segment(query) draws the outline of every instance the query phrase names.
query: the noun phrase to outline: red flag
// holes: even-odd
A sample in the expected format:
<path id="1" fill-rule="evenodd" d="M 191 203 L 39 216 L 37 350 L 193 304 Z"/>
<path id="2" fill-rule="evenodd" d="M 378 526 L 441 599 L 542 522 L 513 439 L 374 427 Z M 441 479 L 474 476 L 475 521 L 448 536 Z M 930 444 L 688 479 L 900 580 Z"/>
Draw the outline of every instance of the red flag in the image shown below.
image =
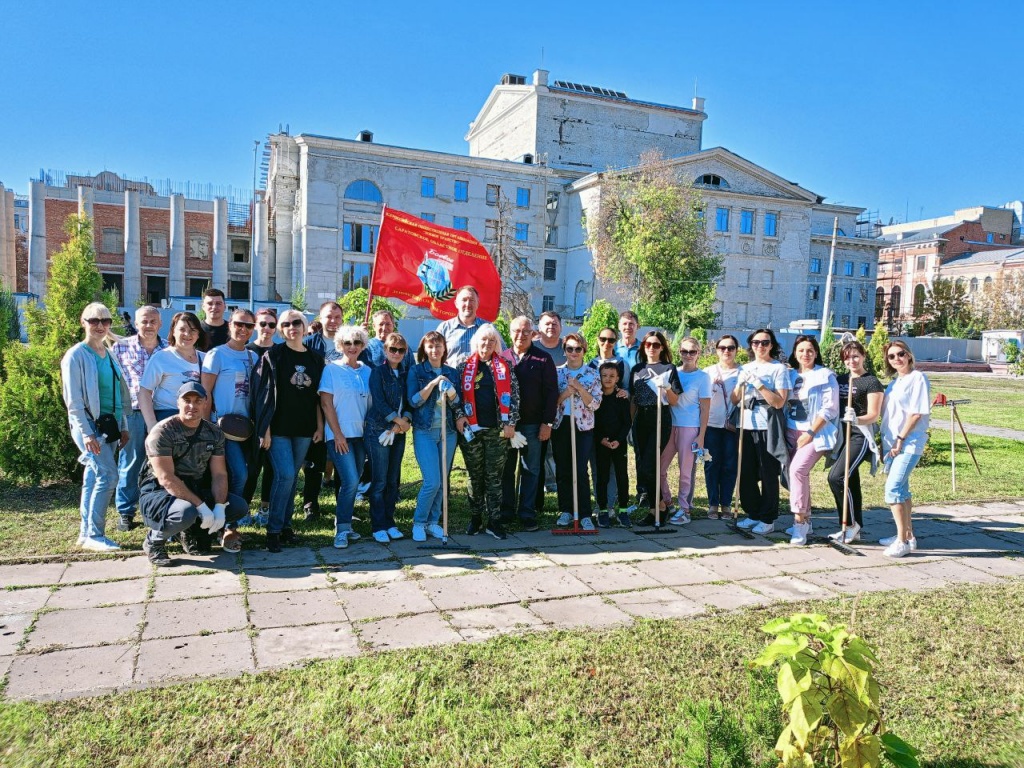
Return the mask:
<path id="1" fill-rule="evenodd" d="M 477 288 L 480 301 L 477 313 L 483 319 L 492 321 L 497 317 L 500 305 L 501 283 L 496 267 L 485 247 L 468 232 L 439 226 L 398 210 L 385 207 L 379 233 L 370 291 L 371 295 L 397 298 L 411 305 L 425 307 L 438 319 L 449 319 L 457 315 L 454 303 L 455 293 L 465 284 Z"/>

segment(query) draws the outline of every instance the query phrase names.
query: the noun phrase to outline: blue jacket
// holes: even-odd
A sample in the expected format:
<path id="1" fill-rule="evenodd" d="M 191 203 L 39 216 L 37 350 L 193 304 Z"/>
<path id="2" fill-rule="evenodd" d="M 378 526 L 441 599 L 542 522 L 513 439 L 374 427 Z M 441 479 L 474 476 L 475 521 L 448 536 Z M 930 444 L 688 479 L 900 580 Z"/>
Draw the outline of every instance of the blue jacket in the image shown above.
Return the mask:
<path id="1" fill-rule="evenodd" d="M 409 372 L 407 382 L 407 401 L 412 407 L 412 422 L 415 430 L 429 430 L 435 427 L 433 421 L 437 400 L 440 394 L 439 388 L 435 387 L 425 401 L 421 399 L 419 393 L 436 375 L 428 360 L 413 366 Z M 461 415 L 461 401 L 456 368 L 443 364 L 441 368 L 442 373 L 453 385 L 456 396 L 454 400 L 450 400 L 446 410 L 449 434 L 455 429 L 455 422 Z"/>
<path id="2" fill-rule="evenodd" d="M 399 371 L 399 376 L 395 375 L 393 369 L 386 365 L 372 368 L 369 384 L 370 392 L 370 404 L 366 418 L 366 433 L 373 436 L 392 427 L 394 419 L 400 416 L 411 418 L 410 404 L 406 396 L 406 376 Z"/>

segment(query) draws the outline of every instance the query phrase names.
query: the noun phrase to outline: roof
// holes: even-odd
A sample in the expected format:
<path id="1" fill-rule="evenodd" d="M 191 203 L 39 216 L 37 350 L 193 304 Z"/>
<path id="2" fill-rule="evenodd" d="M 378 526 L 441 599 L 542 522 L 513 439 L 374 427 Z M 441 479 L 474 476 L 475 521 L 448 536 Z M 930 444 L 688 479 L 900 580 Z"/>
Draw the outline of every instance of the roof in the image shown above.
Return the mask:
<path id="1" fill-rule="evenodd" d="M 996 249 L 977 252 L 960 254 L 944 262 L 942 267 L 963 267 L 980 265 L 1005 263 L 1011 261 L 1024 261 L 1024 248 L 1010 248 L 1006 249 Z"/>
<path id="2" fill-rule="evenodd" d="M 954 226 L 949 224 L 925 228 L 912 233 L 884 234 L 879 238 L 886 242 L 899 243 L 930 241 L 941 238 L 943 235 L 963 223 L 958 221 Z"/>

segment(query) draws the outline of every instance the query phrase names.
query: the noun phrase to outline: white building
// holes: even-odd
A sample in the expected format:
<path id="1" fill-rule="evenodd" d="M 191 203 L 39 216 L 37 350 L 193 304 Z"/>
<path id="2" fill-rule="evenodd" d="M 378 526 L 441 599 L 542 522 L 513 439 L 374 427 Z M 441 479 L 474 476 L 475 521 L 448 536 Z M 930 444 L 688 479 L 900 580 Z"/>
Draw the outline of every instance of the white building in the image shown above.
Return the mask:
<path id="1" fill-rule="evenodd" d="M 554 308 L 568 318 L 579 318 L 595 299 L 606 296 L 625 309 L 630 297 L 595 281 L 582 220 L 598 204 L 601 173 L 637 165 L 643 153 L 654 148 L 671 161 L 682 183 L 698 183 L 705 201 L 708 232 L 725 261 L 725 275 L 718 288 L 722 325 L 733 327 L 784 326 L 795 320 L 820 317 L 834 218 L 839 218 L 833 303 L 836 326 L 872 325 L 878 244 L 856 235 L 857 218 L 865 209 L 824 204 L 824 198 L 723 148 L 701 149 L 705 100 L 695 97 L 689 109 L 634 100 L 620 92 L 560 81 L 549 83 L 547 71 L 537 70 L 531 78 L 506 74 L 489 96 L 467 133 L 469 156 L 382 145 L 366 130 L 353 140 L 307 135 L 272 135 L 267 200 L 270 212 L 268 262 L 255 268 L 269 279 L 255 290 L 258 300 L 304 288 L 310 306 L 369 282 L 377 230 L 383 204 L 470 232 L 486 244 L 494 240 L 499 199 L 509 200 L 517 249 L 530 267 L 520 285 L 530 293 L 536 312 Z"/>

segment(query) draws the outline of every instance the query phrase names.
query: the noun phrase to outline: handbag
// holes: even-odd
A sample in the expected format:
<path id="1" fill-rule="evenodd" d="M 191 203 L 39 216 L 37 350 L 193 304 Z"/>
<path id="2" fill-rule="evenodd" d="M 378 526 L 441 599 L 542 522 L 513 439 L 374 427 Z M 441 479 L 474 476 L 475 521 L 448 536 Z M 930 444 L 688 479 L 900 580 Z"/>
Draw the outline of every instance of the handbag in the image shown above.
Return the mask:
<path id="1" fill-rule="evenodd" d="M 248 417 L 236 414 L 226 414 L 218 419 L 217 425 L 224 432 L 225 438 L 234 442 L 243 442 L 247 440 L 252 436 L 254 428 L 253 421 Z"/>
<path id="2" fill-rule="evenodd" d="M 116 416 L 112 413 L 102 413 L 95 420 L 95 424 L 97 433 L 103 436 L 106 443 L 113 443 L 120 440 L 121 434 L 120 426 Z M 112 402 L 116 408 L 117 399 L 116 384 L 118 379 L 111 360 L 110 359 L 110 354 L 109 350 L 107 358 L 111 368 L 112 376 Z"/>

